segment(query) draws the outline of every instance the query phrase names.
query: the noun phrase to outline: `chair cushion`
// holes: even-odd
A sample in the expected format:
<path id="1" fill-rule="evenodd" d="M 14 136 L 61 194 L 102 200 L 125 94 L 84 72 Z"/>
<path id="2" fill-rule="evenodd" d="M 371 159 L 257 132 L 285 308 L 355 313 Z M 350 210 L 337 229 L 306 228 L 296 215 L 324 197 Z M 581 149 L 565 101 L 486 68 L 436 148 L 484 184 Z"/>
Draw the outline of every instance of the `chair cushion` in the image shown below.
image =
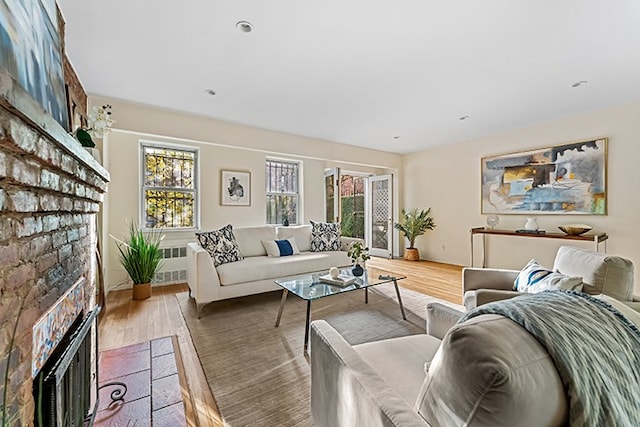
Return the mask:
<path id="1" fill-rule="evenodd" d="M 197 239 L 199 243 L 211 256 L 216 267 L 223 264 L 234 262 L 242 260 L 240 252 L 233 233 L 232 225 L 230 224 L 220 229 L 207 232 L 195 233 Z"/>
<path id="2" fill-rule="evenodd" d="M 414 405 L 425 376 L 424 364 L 430 362 L 440 345 L 441 340 L 426 334 L 408 336 L 366 343 L 352 346 L 354 349 L 409 405 Z"/>
<path id="3" fill-rule="evenodd" d="M 563 246 L 558 249 L 554 263 L 553 270 L 571 276 L 581 276 L 584 282 L 583 291 L 590 294 L 605 294 L 622 301 L 632 301 L 634 273 L 634 266 L 630 260 L 617 256 L 613 256 L 569 246 Z"/>
<path id="4" fill-rule="evenodd" d="M 543 267 L 533 258 L 520 272 L 514 282 L 514 290 L 526 293 L 537 293 L 546 290 L 567 290 L 582 291 L 582 277 L 570 277 L 558 272 L 551 271 Z"/>
<path id="5" fill-rule="evenodd" d="M 454 326 L 445 337 L 440 348 L 431 363 L 416 404 L 419 414 L 432 425 L 445 426 L 461 425 L 470 426 L 554 426 L 565 425 L 568 417 L 568 407 L 563 385 L 551 358 L 542 345 L 531 335 L 510 319 L 496 315 L 482 315 Z"/>
<path id="6" fill-rule="evenodd" d="M 269 257 L 275 257 L 288 256 L 295 255 L 301 253 L 297 246 L 296 241 L 294 237 L 291 237 L 287 239 L 271 240 L 263 240 L 262 243 Z"/>
<path id="7" fill-rule="evenodd" d="M 310 221 L 312 226 L 311 239 L 311 252 L 336 251 L 341 251 L 341 228 L 340 223 L 327 223 Z"/>
<path id="8" fill-rule="evenodd" d="M 469 311 L 481 305 L 497 301 L 504 300 L 520 296 L 525 294 L 515 291 L 509 291 L 493 289 L 479 289 L 465 292 L 463 298 L 463 303 L 466 310 Z"/>
<path id="9" fill-rule="evenodd" d="M 278 227 L 277 230 L 277 239 L 283 239 L 291 237 L 295 237 L 297 245 L 301 252 L 307 252 L 311 250 L 311 237 L 312 225 L 302 225 L 298 226 Z"/>

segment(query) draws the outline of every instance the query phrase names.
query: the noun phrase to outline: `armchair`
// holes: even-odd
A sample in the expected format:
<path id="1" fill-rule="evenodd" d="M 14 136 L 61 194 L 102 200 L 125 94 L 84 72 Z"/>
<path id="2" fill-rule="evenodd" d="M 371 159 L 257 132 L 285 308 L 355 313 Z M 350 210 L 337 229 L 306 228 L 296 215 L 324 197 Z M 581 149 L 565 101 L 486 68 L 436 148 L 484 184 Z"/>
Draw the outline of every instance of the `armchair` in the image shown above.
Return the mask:
<path id="1" fill-rule="evenodd" d="M 569 246 L 563 246 L 558 249 L 554 263 L 553 270 L 569 276 L 580 276 L 584 280 L 583 292 L 594 295 L 599 294 L 605 294 L 615 298 L 636 310 L 640 311 L 640 300 L 633 298 L 634 278 L 634 266 L 630 260 L 617 256 L 613 256 Z M 463 297 L 464 306 L 468 310 L 490 302 L 512 298 L 522 294 L 513 290 L 513 282 L 519 274 L 518 270 L 497 269 L 489 268 L 464 268 L 462 273 Z"/>

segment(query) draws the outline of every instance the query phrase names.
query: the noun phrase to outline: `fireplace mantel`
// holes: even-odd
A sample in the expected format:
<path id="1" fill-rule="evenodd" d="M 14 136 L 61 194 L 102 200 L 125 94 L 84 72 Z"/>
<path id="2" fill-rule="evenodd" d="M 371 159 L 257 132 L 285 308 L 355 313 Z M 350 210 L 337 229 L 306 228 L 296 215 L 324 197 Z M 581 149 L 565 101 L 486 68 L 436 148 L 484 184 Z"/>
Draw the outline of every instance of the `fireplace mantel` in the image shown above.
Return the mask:
<path id="1" fill-rule="evenodd" d="M 92 309 L 96 300 L 96 277 L 97 217 L 109 179 L 109 173 L 70 135 L 50 116 L 4 71 L 0 69 L 0 296 L 0 336 L 11 338 L 0 342 L 0 373 L 3 377 L 7 368 L 9 377 L 6 403 L 0 399 L 0 405 L 5 404 L 10 418 L 19 418 L 19 425 L 31 426 L 34 422 L 35 404 L 32 385 L 33 326 L 76 283 L 82 283 L 83 291 L 74 295 L 82 295 L 76 302 L 86 313 Z"/>

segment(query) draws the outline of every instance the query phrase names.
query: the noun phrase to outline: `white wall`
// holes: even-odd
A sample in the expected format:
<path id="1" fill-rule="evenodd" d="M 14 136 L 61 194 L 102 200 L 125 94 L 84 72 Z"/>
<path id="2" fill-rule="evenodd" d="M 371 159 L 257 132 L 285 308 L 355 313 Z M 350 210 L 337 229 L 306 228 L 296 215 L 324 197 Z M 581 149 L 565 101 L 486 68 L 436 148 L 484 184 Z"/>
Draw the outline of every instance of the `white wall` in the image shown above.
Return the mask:
<path id="1" fill-rule="evenodd" d="M 640 192 L 634 175 L 638 170 L 640 155 L 640 103 L 629 106 L 587 114 L 514 130 L 500 134 L 427 150 L 404 156 L 404 186 L 402 194 L 405 207 L 432 208 L 437 228 L 418 238 L 415 245 L 421 250 L 421 258 L 461 265 L 470 265 L 470 243 L 469 230 L 473 227 L 486 225 L 486 216 L 480 214 L 480 157 L 520 150 L 608 137 L 608 216 L 560 215 L 538 215 L 537 219 L 541 229 L 556 231 L 558 225 L 569 223 L 585 223 L 609 235 L 606 252 L 630 258 L 636 266 L 635 293 L 640 295 L 640 229 L 638 223 L 640 208 Z M 567 241 L 558 240 L 495 236 L 488 239 L 488 266 L 519 269 L 532 257 L 551 268 L 556 248 Z M 522 215 L 501 215 L 498 228 L 511 229 L 522 228 L 526 218 Z M 579 242 L 576 246 L 592 248 L 593 244 Z M 476 248 L 480 248 L 481 238 L 476 237 Z"/>
<path id="2" fill-rule="evenodd" d="M 301 161 L 303 178 L 301 222 L 306 223 L 311 219 L 322 220 L 324 216 L 324 169 L 337 166 L 348 171 L 376 174 L 394 174 L 398 179 L 403 157 L 399 155 L 249 127 L 237 124 L 162 110 L 111 99 L 91 97 L 92 105 L 112 104 L 116 124 L 102 143 L 104 164 L 112 176 L 104 206 L 103 219 L 105 225 L 103 229 L 105 275 L 107 290 L 126 283 L 128 278 L 117 259 L 117 249 L 109 234 L 119 237 L 126 235 L 128 223 L 139 218 L 140 186 L 139 182 L 140 140 L 191 146 L 199 148 L 199 165 L 201 229 L 208 230 L 226 225 L 243 226 L 264 224 L 266 215 L 265 200 L 265 158 L 278 157 Z M 220 169 L 251 171 L 251 207 L 220 206 Z M 167 232 L 162 246 L 178 246 L 194 239 L 193 232 Z"/>

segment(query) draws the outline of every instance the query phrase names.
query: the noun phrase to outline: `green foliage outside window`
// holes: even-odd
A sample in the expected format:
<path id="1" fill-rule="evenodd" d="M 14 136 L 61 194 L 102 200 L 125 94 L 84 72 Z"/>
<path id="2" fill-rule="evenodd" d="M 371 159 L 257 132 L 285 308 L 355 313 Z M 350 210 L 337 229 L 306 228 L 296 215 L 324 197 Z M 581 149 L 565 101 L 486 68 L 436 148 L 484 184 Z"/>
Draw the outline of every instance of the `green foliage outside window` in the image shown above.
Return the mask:
<path id="1" fill-rule="evenodd" d="M 341 199 L 342 212 L 341 219 L 341 231 L 343 236 L 350 237 L 364 238 L 364 195 L 359 195 L 355 196 L 343 196 Z"/>
<path id="2" fill-rule="evenodd" d="M 144 192 L 144 220 L 145 228 L 186 228 L 195 227 L 196 223 L 195 213 L 196 197 L 195 179 L 196 175 L 196 152 L 192 150 L 180 150 L 161 147 L 143 146 L 144 164 L 143 186 Z"/>

